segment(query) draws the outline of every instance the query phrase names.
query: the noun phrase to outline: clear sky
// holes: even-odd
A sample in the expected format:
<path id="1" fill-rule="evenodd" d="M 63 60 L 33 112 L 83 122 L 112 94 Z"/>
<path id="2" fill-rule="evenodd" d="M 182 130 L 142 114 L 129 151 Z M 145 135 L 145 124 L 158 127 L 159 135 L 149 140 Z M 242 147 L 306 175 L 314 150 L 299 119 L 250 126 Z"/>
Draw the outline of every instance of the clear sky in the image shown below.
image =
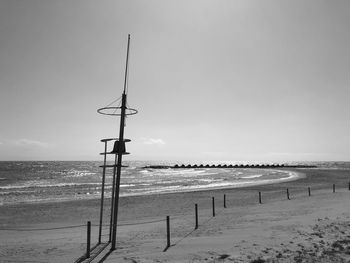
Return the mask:
<path id="1" fill-rule="evenodd" d="M 350 161 L 350 1 L 344 1 L 222 0 L 209 1 L 175 0 L 129 0 L 125 1 L 93 0 L 0 0 L 0 160 L 101 160 L 99 153 L 103 148 L 100 138 L 117 137 L 119 119 L 98 115 L 95 110 L 120 97 L 123 86 L 127 33 L 131 33 L 131 47 L 128 104 L 139 110 L 139 114 L 128 118 L 125 135 L 133 141 L 126 146 L 131 153 L 127 160 L 169 160 L 284 161 L 337 160 Z"/>

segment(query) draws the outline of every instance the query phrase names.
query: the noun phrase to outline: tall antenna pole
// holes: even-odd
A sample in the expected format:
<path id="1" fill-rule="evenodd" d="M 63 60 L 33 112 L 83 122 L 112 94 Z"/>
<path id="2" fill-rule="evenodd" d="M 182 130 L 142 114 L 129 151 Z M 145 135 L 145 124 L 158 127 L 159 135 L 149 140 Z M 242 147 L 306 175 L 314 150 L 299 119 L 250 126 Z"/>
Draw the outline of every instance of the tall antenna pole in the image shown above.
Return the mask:
<path id="1" fill-rule="evenodd" d="M 127 51 L 126 63 L 125 72 L 124 87 L 123 95 L 124 94 L 126 94 L 127 85 L 128 69 L 129 54 L 130 42 L 130 34 L 128 34 L 128 38 Z"/>
<path id="2" fill-rule="evenodd" d="M 123 149 L 122 145 L 124 145 L 124 128 L 125 124 L 126 102 L 127 98 L 126 93 L 127 84 L 128 64 L 129 55 L 130 37 L 130 33 L 128 36 L 127 54 L 126 61 L 125 77 L 124 84 L 124 88 L 122 96 L 121 115 L 120 121 L 119 138 L 118 160 L 117 163 L 117 175 L 115 189 L 113 218 L 112 239 L 111 250 L 115 250 L 116 248 L 116 238 L 118 213 L 119 201 L 120 180 L 122 163 Z"/>

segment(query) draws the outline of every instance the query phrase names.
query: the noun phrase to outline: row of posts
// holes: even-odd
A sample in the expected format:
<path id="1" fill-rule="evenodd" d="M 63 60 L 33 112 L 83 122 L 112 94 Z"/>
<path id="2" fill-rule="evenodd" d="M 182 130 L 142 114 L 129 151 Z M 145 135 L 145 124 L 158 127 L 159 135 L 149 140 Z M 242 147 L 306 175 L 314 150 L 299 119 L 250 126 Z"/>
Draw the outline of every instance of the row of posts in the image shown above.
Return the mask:
<path id="1" fill-rule="evenodd" d="M 86 258 L 90 258 L 91 244 L 91 223 L 89 220 L 87 223 L 87 241 L 86 254 Z M 171 246 L 170 235 L 170 216 L 167 216 L 166 219 L 167 239 L 167 244 L 165 250 L 166 250 Z M 195 229 L 198 229 L 199 224 L 198 215 L 198 204 L 195 204 Z M 215 217 L 215 199 L 216 198 L 212 197 L 212 216 Z M 226 208 L 226 194 L 224 194 L 223 205 L 224 208 Z M 259 204 L 262 204 L 262 195 L 260 191 L 259 192 Z M 288 187 L 286 190 L 287 199 L 290 200 L 290 195 Z M 308 196 L 311 196 L 311 189 L 312 188 L 308 187 Z M 336 189 L 335 184 L 333 184 L 333 193 L 335 193 Z M 350 181 L 348 184 L 348 189 L 350 192 Z M 98 241 L 101 242 L 100 240 Z M 100 234 L 99 237 L 100 238 Z"/>
<path id="2" fill-rule="evenodd" d="M 166 219 L 167 239 L 167 244 L 165 249 L 163 250 L 165 251 L 171 246 L 170 235 L 170 216 L 167 216 Z M 198 217 L 198 204 L 195 204 L 195 229 L 198 229 L 199 224 Z M 215 217 L 215 199 L 216 198 L 212 197 L 212 216 Z M 259 200 L 259 204 L 262 204 L 262 195 L 260 191 L 258 192 Z M 226 208 L 226 194 L 224 194 L 223 205 L 224 208 Z M 287 199 L 290 200 L 290 195 L 288 187 L 286 190 Z M 312 188 L 308 187 L 308 196 L 311 196 L 311 189 Z M 333 193 L 335 193 L 335 184 L 333 184 Z M 348 189 L 350 192 L 350 181 L 348 184 Z"/>
<path id="3" fill-rule="evenodd" d="M 167 216 L 166 219 L 167 238 L 167 244 L 165 249 L 163 250 L 165 251 L 171 246 L 170 237 L 170 216 Z M 195 204 L 195 229 L 198 229 L 199 224 L 198 215 L 198 204 Z M 212 216 L 215 217 L 215 199 L 216 198 L 212 197 Z M 224 193 L 224 201 L 223 205 L 225 209 L 226 207 L 226 196 Z"/>

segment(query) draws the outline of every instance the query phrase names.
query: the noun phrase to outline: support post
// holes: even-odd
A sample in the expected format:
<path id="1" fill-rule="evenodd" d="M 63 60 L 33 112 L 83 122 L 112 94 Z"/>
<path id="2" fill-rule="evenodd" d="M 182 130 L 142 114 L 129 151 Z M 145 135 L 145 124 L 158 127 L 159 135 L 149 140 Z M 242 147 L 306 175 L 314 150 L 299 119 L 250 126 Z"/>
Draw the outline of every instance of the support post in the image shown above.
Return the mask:
<path id="1" fill-rule="evenodd" d="M 169 248 L 171 244 L 170 241 L 170 217 L 168 216 L 167 215 L 166 220 L 167 236 L 167 244 L 166 248 Z"/>
<path id="2" fill-rule="evenodd" d="M 195 229 L 198 229 L 198 206 L 199 205 L 195 204 Z"/>
<path id="3" fill-rule="evenodd" d="M 87 223 L 87 241 L 86 254 L 86 258 L 90 258 L 90 254 L 91 238 L 91 223 L 89 220 Z"/>
<path id="4" fill-rule="evenodd" d="M 262 204 L 262 200 L 261 193 L 259 190 L 259 204 Z"/>
<path id="5" fill-rule="evenodd" d="M 287 191 L 287 199 L 290 200 L 289 191 L 288 187 L 286 193 Z"/>
<path id="6" fill-rule="evenodd" d="M 350 192 L 350 181 L 348 184 L 348 189 Z"/>
<path id="7" fill-rule="evenodd" d="M 335 193 L 335 184 L 333 184 L 333 193 Z"/>
<path id="8" fill-rule="evenodd" d="M 226 194 L 224 194 L 224 208 L 226 208 Z"/>
<path id="9" fill-rule="evenodd" d="M 102 181 L 101 196 L 100 213 L 99 231 L 98 240 L 99 245 L 101 242 L 102 231 L 103 215 L 104 198 L 105 182 L 106 164 L 106 159 L 107 145 L 107 141 L 105 141 L 104 154 L 104 160 L 102 176 Z"/>
<path id="10" fill-rule="evenodd" d="M 212 198 L 212 212 L 214 218 L 215 216 L 215 200 L 213 196 Z"/>
<path id="11" fill-rule="evenodd" d="M 308 187 L 308 195 L 311 196 L 311 189 L 312 188 Z"/>
<path id="12" fill-rule="evenodd" d="M 116 173 L 117 155 L 115 157 L 113 172 L 112 188 L 111 199 L 111 204 L 110 221 L 110 227 L 109 238 L 109 242 L 113 241 L 112 240 L 112 236 L 114 212 L 114 205 L 115 197 L 114 199 L 115 193 L 115 189 Z"/>

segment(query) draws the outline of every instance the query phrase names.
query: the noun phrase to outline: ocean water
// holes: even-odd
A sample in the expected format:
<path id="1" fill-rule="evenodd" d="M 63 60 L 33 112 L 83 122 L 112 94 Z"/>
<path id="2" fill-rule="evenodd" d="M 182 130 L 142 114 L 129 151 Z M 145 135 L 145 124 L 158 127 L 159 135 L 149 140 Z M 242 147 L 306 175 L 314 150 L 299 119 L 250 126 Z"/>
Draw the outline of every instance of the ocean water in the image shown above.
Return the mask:
<path id="1" fill-rule="evenodd" d="M 101 194 L 102 168 L 99 167 L 103 162 L 85 161 L 68 162 L 54 161 L 46 161 L 24 162 L 12 161 L 14 162 L 0 162 L 0 205 L 30 202 L 45 202 L 71 200 L 99 198 Z M 162 162 L 126 161 L 127 168 L 123 168 L 121 177 L 120 192 L 121 196 L 165 193 L 229 187 L 238 187 L 278 182 L 285 180 L 292 180 L 298 177 L 296 173 L 275 169 L 235 169 L 213 168 L 179 169 L 155 169 L 143 168 L 144 166 L 157 164 L 170 165 L 176 164 L 176 162 Z M 350 169 L 350 162 L 323 162 L 321 163 L 302 163 L 316 165 L 321 168 L 336 169 Z M 111 196 L 113 169 L 109 168 L 106 173 L 106 197 Z"/>

